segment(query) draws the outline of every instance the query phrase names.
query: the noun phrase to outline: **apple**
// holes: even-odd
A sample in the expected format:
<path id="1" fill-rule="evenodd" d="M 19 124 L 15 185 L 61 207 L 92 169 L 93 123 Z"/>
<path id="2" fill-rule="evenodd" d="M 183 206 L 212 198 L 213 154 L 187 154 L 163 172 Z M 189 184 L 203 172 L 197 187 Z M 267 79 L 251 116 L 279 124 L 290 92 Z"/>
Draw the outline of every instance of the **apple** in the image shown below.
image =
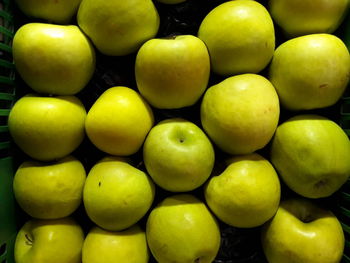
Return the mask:
<path id="1" fill-rule="evenodd" d="M 228 162 L 229 163 L 225 170 L 217 176 L 211 177 L 205 186 L 204 191 L 206 203 L 214 214 L 222 221 L 229 225 L 242 228 L 248 228 L 261 226 L 275 214 L 279 205 L 281 192 L 279 179 L 277 174 L 270 162 L 257 153 L 252 154 L 232 157 Z"/>
<path id="2" fill-rule="evenodd" d="M 331 34 L 312 34 L 291 39 L 281 44 L 276 50 L 269 68 L 268 78 L 276 89 L 280 99 L 281 105 L 288 110 L 307 110 L 327 107 L 336 103 L 340 98 L 346 89 L 350 76 L 350 57 L 348 49 L 341 39 Z"/>
<path id="3" fill-rule="evenodd" d="M 24 14 L 28 16 L 32 19 L 34 18 L 43 19 L 53 23 L 64 24 L 69 23 L 76 14 L 77 11 L 80 4 L 81 0 L 59 0 L 61 1 L 53 0 L 15 0 L 17 5 Z"/>
<path id="4" fill-rule="evenodd" d="M 13 57 L 16 69 L 22 78 L 35 92 L 39 93 L 59 95 L 74 95 L 83 89 L 92 77 L 95 69 L 95 52 L 93 47 L 88 39 L 76 25 L 57 25 L 41 23 L 29 23 L 22 26 L 17 30 L 13 39 Z"/>
<path id="5" fill-rule="evenodd" d="M 154 123 L 154 116 L 151 108 L 138 92 L 126 87 L 119 86 L 107 89 L 95 102 L 90 109 L 87 115 L 85 126 L 86 133 L 90 140 L 96 147 L 102 151 L 112 155 L 123 156 L 131 155 L 137 152 L 141 147 L 149 131 L 152 127 Z"/>
<path id="6" fill-rule="evenodd" d="M 282 201 L 275 216 L 263 226 L 261 234 L 261 239 L 263 250 L 269 263 L 279 263 L 283 262 L 287 263 L 298 262 L 318 263 L 322 262 L 327 263 L 333 263 L 340 262 L 343 254 L 344 246 L 344 234 L 340 223 L 336 217 L 331 211 L 317 205 L 310 200 L 297 198 Z"/>
<path id="7" fill-rule="evenodd" d="M 272 58 L 275 46 L 275 35 L 273 23 L 269 13 L 263 5 L 255 1 L 239 0 L 234 1 L 227 1 L 211 10 L 203 20 L 200 25 L 198 33 L 198 37 L 205 43 L 209 51 L 212 70 L 219 75 L 230 76 L 245 73 L 258 73 L 266 67 Z"/>
<path id="8" fill-rule="evenodd" d="M 191 263 L 195 262 L 206 263 L 212 263 L 218 252 L 220 245 L 220 233 L 218 224 L 215 218 L 209 211 L 204 202 L 189 194 L 178 194 L 166 198 L 157 205 L 150 213 L 146 225 L 146 235 L 148 244 L 151 251 L 157 262 L 168 263 L 172 262 Z"/>
<path id="9" fill-rule="evenodd" d="M 46 219 L 56 219 L 66 217 L 72 214 L 78 207 L 82 201 L 82 196 L 86 175 L 85 169 L 81 162 L 72 156 L 68 156 L 55 162 L 46 163 L 34 161 L 25 161 L 18 167 L 13 180 L 13 190 L 17 202 L 26 213 L 35 218 Z"/>
<path id="10" fill-rule="evenodd" d="M 150 208 L 154 199 L 155 193 L 155 189 L 153 181 L 142 171 L 130 165 L 122 158 L 113 156 L 109 156 L 104 158 L 95 164 L 90 171 L 86 180 L 83 192 L 83 200 L 86 212 L 90 219 L 100 227 L 106 230 L 115 231 L 123 230 L 137 223 L 147 212 Z"/>
<path id="11" fill-rule="evenodd" d="M 74 96 L 54 96 L 48 97 L 35 94 L 29 94 L 19 99 L 13 106 L 8 117 L 8 123 L 9 131 L 14 141 L 21 150 L 32 158 L 41 161 L 50 161 L 62 158 L 72 153 L 80 144 L 85 136 L 84 127 L 86 112 L 84 106 L 78 98 Z"/>
<path id="12" fill-rule="evenodd" d="M 79 26 L 92 41 L 97 49 L 103 54 L 111 56 L 122 56 L 130 54 L 137 51 L 142 44 L 148 40 L 156 36 L 160 22 L 157 10 L 151 0 L 114 1 L 96 0 L 82 0 L 77 13 L 77 22 Z"/>
<path id="13" fill-rule="evenodd" d="M 107 231 L 95 226 L 90 230 L 85 239 L 82 251 L 82 263 L 94 263 L 98 262 L 109 263 L 121 262 L 136 263 L 148 263 L 149 259 L 149 250 L 147 244 L 145 232 L 138 225 L 134 225 L 125 230 L 115 232 Z"/>
<path id="14" fill-rule="evenodd" d="M 14 250 L 14 255 L 16 263 L 81 263 L 81 252 L 84 240 L 84 234 L 82 229 L 72 218 L 63 218 L 61 219 L 46 220 L 34 219 L 30 220 L 23 225 L 19 231 L 16 238 Z"/>
<path id="15" fill-rule="evenodd" d="M 292 0 L 294 1 L 286 0 L 268 0 L 268 8 L 271 15 L 274 20 L 283 30 L 286 36 L 293 37 L 316 33 L 333 33 L 341 23 L 347 13 L 349 6 L 349 0 Z"/>
<path id="16" fill-rule="evenodd" d="M 152 39 L 143 44 L 137 53 L 135 65 L 135 75 L 138 89 L 141 94 L 151 105 L 157 108 L 170 109 L 180 108 L 190 106 L 197 102 L 207 87 L 210 73 L 210 60 L 207 48 L 203 42 L 197 37 L 190 35 L 180 35 L 161 39 Z"/>
<path id="17" fill-rule="evenodd" d="M 274 87 L 265 77 L 255 74 L 242 74 L 227 78 L 221 82 L 208 88 L 204 95 L 201 103 L 200 114 L 201 122 L 204 130 L 215 144 L 222 150 L 227 153 L 237 155 L 248 154 L 265 147 L 272 137 L 278 124 L 280 111 L 278 96 Z"/>
<path id="18" fill-rule="evenodd" d="M 143 158 L 147 171 L 157 185 L 169 191 L 178 192 L 192 191 L 202 185 L 209 177 L 213 168 L 215 156 L 214 149 L 210 141 L 204 132 L 197 126 L 191 122 L 183 119 L 178 119 L 174 118 L 165 120 L 159 123 L 151 129 L 145 141 L 143 148 Z"/>
<path id="19" fill-rule="evenodd" d="M 350 142 L 348 136 L 340 126 L 333 121 L 318 115 L 304 114 L 300 114 L 289 119 L 279 125 L 271 142 L 270 155 L 270 159 L 281 178 L 285 182 L 288 187 L 300 195 L 310 198 L 318 198 L 330 196 L 334 193 L 346 182 L 350 175 Z"/>

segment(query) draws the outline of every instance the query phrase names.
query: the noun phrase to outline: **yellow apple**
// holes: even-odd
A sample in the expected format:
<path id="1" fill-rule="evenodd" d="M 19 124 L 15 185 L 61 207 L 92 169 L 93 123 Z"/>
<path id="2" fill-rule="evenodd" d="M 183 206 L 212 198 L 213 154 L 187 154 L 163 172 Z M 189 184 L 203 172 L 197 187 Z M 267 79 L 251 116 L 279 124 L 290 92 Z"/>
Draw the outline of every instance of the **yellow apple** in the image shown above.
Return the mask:
<path id="1" fill-rule="evenodd" d="M 344 92 L 349 81 L 350 63 L 350 57 L 348 49 L 341 39 L 331 34 L 312 34 L 291 39 L 281 44 L 276 50 L 269 68 L 269 79 L 276 89 L 282 106 L 290 110 L 307 110 L 321 108 L 330 106 L 336 103 Z"/>
<path id="2" fill-rule="evenodd" d="M 27 161 L 22 163 L 17 170 L 14 177 L 13 186 L 14 194 L 18 203 L 23 210 L 31 216 L 35 218 L 46 219 L 54 219 L 66 217 L 72 214 L 78 207 L 82 201 L 83 188 L 85 183 L 86 173 L 84 168 L 80 161 L 70 155 L 55 162 L 45 163 L 33 161 Z"/>
<path id="3" fill-rule="evenodd" d="M 330 211 L 318 206 L 310 200 L 304 199 L 290 199 L 282 201 L 275 216 L 263 226 L 261 235 L 262 247 L 269 263 L 293 263 L 297 262 L 320 263 L 336 263 L 340 262 L 343 255 L 344 245 L 344 234 L 340 223 L 334 214 Z"/>
<path id="4" fill-rule="evenodd" d="M 200 97 L 204 92 L 207 87 L 210 71 L 210 60 L 207 48 L 203 42 L 197 37 L 190 35 L 180 35 L 162 39 L 151 39 L 142 45 L 137 54 L 135 66 L 135 75 L 138 89 L 140 92 L 151 105 L 157 108 L 164 108 L 169 109 L 180 108 L 193 105 Z"/>
<path id="5" fill-rule="evenodd" d="M 152 38 L 157 34 L 160 22 L 157 10 L 151 0 L 130 0 L 126 1 L 112 0 L 107 1 L 103 0 L 82 0 L 78 11 L 77 18 L 78 25 L 89 37 L 100 52 L 106 55 L 115 56 L 121 56 L 136 52 L 143 43 Z"/>
<path id="6" fill-rule="evenodd" d="M 45 220 L 34 219 L 25 223 L 19 231 L 16 238 L 14 251 L 15 263 L 81 263 L 81 253 L 84 240 L 84 234 L 82 229 L 72 218 L 61 218 L 63 219 Z"/>
<path id="7" fill-rule="evenodd" d="M 104 158 L 93 166 L 89 173 L 84 187 L 83 198 L 85 209 L 90 219 L 99 226 L 107 230 L 118 231 L 125 229 L 135 224 L 144 216 L 151 206 L 155 195 L 155 189 L 154 184 L 147 174 L 129 164 L 124 160 L 118 157 L 111 157 Z"/>
<path id="8" fill-rule="evenodd" d="M 57 25 L 41 23 L 29 23 L 22 26 L 17 30 L 13 40 L 13 55 L 15 66 L 19 74 L 28 85 L 35 91 L 39 93 L 59 95 L 74 95 L 83 89 L 91 78 L 95 69 L 95 52 L 93 47 L 88 39 L 76 25 Z"/>
<path id="9" fill-rule="evenodd" d="M 148 263 L 149 259 L 149 252 L 147 244 L 145 232 L 137 225 L 135 225 L 123 231 L 113 232 L 104 230 L 98 227 L 94 227 L 90 230 L 85 239 L 82 251 L 82 263 L 95 263 L 99 262 L 108 263 L 122 262 L 133 263 Z"/>
<path id="10" fill-rule="evenodd" d="M 81 143 L 85 135 L 84 126 L 86 115 L 86 111 L 80 100 L 74 96 L 59 96 L 47 97 L 34 94 L 28 94 L 17 101 L 11 110 L 8 120 L 9 131 L 14 141 L 22 151 L 34 159 L 44 161 L 50 161 L 61 158 L 73 152 Z"/>
<path id="11" fill-rule="evenodd" d="M 211 67 L 214 72 L 221 75 L 228 76 L 245 73 L 257 73 L 266 67 L 272 58 L 275 46 L 275 35 L 273 22 L 268 12 L 265 7 L 256 1 L 238 0 L 234 1 L 228 1 L 216 7 L 209 12 L 200 25 L 198 33 L 198 37 L 204 41 L 208 48 L 211 60 Z"/>
<path id="12" fill-rule="evenodd" d="M 96 147 L 105 152 L 112 155 L 122 156 L 131 155 L 137 152 L 141 147 L 145 139 L 147 134 L 153 125 L 154 121 L 153 113 L 147 102 L 135 91 L 129 88 L 120 86 L 110 88 L 103 93 L 95 102 L 88 112 L 85 125 L 87 135 L 91 141 Z"/>
<path id="13" fill-rule="evenodd" d="M 265 147 L 272 137 L 278 124 L 280 110 L 278 97 L 274 87 L 267 79 L 262 76 L 254 74 L 242 74 L 228 78 L 217 84 L 207 89 L 204 95 L 201 106 L 200 113 L 201 122 L 204 129 L 213 142 L 222 150 L 230 154 L 248 154 Z"/>
<path id="14" fill-rule="evenodd" d="M 220 233 L 218 224 L 215 218 L 209 211 L 204 202 L 193 196 L 188 194 L 181 194 L 168 197 L 158 204 L 151 212 L 147 220 L 146 229 L 146 235 L 148 244 L 151 251 L 157 262 L 168 263 L 174 262 L 189 263 L 197 262 L 206 263 L 212 263 L 218 252 L 220 245 Z"/>

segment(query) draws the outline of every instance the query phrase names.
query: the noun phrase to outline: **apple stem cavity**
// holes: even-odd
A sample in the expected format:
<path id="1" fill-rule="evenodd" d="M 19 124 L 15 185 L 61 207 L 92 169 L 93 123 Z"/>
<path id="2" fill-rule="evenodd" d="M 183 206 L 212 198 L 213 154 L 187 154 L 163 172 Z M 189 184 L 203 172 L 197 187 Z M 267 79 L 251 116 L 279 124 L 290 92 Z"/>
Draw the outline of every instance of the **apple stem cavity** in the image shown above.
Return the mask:
<path id="1" fill-rule="evenodd" d="M 25 234 L 26 242 L 26 244 L 32 246 L 33 244 L 34 239 L 30 236 L 27 234 Z"/>

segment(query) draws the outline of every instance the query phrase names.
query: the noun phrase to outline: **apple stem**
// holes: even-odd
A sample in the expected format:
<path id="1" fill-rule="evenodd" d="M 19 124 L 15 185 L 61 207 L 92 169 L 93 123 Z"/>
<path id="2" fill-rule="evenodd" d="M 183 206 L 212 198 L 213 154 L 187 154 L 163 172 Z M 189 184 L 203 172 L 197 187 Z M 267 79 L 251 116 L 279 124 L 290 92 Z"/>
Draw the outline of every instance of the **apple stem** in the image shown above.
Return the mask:
<path id="1" fill-rule="evenodd" d="M 33 243 L 33 239 L 27 234 L 25 234 L 26 240 L 27 238 L 26 243 L 28 245 L 32 245 Z"/>

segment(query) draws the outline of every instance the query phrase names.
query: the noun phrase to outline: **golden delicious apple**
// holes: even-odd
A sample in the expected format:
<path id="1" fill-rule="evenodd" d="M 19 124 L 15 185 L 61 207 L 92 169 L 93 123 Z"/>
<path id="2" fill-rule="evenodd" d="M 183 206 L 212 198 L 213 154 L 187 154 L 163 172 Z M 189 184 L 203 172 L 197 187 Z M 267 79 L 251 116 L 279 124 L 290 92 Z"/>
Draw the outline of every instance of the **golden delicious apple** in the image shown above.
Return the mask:
<path id="1" fill-rule="evenodd" d="M 91 78 L 95 69 L 95 52 L 93 47 L 88 39 L 76 25 L 57 25 L 41 23 L 30 23 L 24 25 L 17 30 L 13 40 L 13 55 L 15 66 L 19 74 L 28 85 L 36 92 L 41 93 L 59 95 L 74 95 L 83 89 Z"/>
<path id="2" fill-rule="evenodd" d="M 217 176 L 211 178 L 205 187 L 205 198 L 209 207 L 218 218 L 229 225 L 242 228 L 247 228 L 260 226 L 272 217 L 277 211 L 279 204 L 281 191 L 279 179 L 277 174 L 270 162 L 258 154 L 254 153 L 249 155 L 237 156 L 229 160 L 229 164 L 223 172 Z"/>
<path id="3" fill-rule="evenodd" d="M 152 128 L 146 138 L 143 149 L 143 159 L 148 172 L 156 184 L 169 191 L 178 192 L 190 191 L 201 186 L 207 180 L 210 175 L 214 165 L 215 154 L 212 144 L 204 132 L 197 126 L 191 122 L 181 119 L 168 119 L 161 122 Z"/>
<path id="4" fill-rule="evenodd" d="M 46 163 L 31 161 L 27 161 L 22 163 L 17 170 L 14 177 L 13 186 L 14 194 L 18 203 L 22 209 L 32 217 L 43 219 L 54 219 L 66 217 L 73 213 L 81 203 L 86 174 L 84 167 L 79 160 L 71 156 L 68 156 L 55 162 Z"/>
<path id="5" fill-rule="evenodd" d="M 81 0 L 22 0 L 15 0 L 17 5 L 23 13 L 30 17 L 35 18 L 43 19 L 51 22 L 61 24 L 65 24 L 69 23 L 76 14 L 77 11 L 80 4 Z"/>
<path id="6" fill-rule="evenodd" d="M 116 56 L 121 56 L 136 52 L 143 43 L 152 38 L 157 34 L 160 22 L 157 10 L 151 0 L 130 0 L 126 1 L 112 0 L 82 0 L 77 15 L 77 21 L 79 26 L 90 38 L 98 50 L 105 55 Z"/>
<path id="7" fill-rule="evenodd" d="M 269 0 L 268 2 L 269 12 L 274 20 L 283 30 L 287 36 L 292 37 L 316 33 L 333 33 L 341 23 L 347 13 L 349 6 L 349 0 L 292 0 L 294 1 L 286 0 Z"/>
<path id="8" fill-rule="evenodd" d="M 337 102 L 345 90 L 349 81 L 350 75 L 350 57 L 349 52 L 342 40 L 335 36 L 330 34 L 312 34 L 291 39 L 281 44 L 276 50 L 269 68 L 269 79 L 276 89 L 282 106 L 290 110 L 307 110 L 321 108 L 330 106 Z"/>
<path id="9" fill-rule="evenodd" d="M 203 127 L 207 134 L 220 149 L 230 154 L 248 154 L 265 147 L 272 137 L 278 124 L 280 110 L 278 96 L 273 86 L 267 79 L 262 76 L 254 74 L 242 74 L 227 78 L 227 79 L 209 88 L 205 93 L 202 101 L 200 115 Z"/>
<path id="10" fill-rule="evenodd" d="M 26 222 L 19 231 L 16 238 L 14 251 L 15 263 L 21 263 L 81 263 L 81 253 L 84 240 L 84 234 L 82 229 L 72 218 L 63 218 L 61 219 L 44 220 L 34 219 Z"/>
<path id="11" fill-rule="evenodd" d="M 330 196 L 336 191 L 346 182 L 350 175 L 350 142 L 348 137 L 341 127 L 334 122 L 324 117 L 316 115 L 298 115 L 289 119 L 278 126 L 271 143 L 271 154 L 270 159 L 282 179 L 292 190 L 301 195 L 310 198 L 318 198 Z"/>
<path id="12" fill-rule="evenodd" d="M 207 48 L 203 42 L 197 37 L 190 35 L 181 35 L 162 39 L 151 39 L 142 45 L 137 54 L 135 66 L 135 75 L 138 89 L 140 92 L 151 105 L 157 108 L 164 108 L 169 109 L 180 108 L 193 105 L 200 97 L 204 92 L 207 87 L 210 73 L 210 60 Z"/>
<path id="13" fill-rule="evenodd" d="M 112 155 L 122 156 L 131 155 L 137 152 L 141 147 L 145 139 L 147 134 L 153 125 L 154 119 L 152 110 L 144 99 L 135 91 L 129 88 L 119 86 L 110 88 L 103 93 L 95 102 L 88 112 L 85 125 L 86 133 L 93 144 L 102 151 Z"/>
<path id="14" fill-rule="evenodd" d="M 298 262 L 319 263 L 336 263 L 340 262 L 343 254 L 344 246 L 344 234 L 340 223 L 332 212 L 316 205 L 312 201 L 305 199 L 290 199 L 282 201 L 275 216 L 263 226 L 261 237 L 262 245 L 265 254 L 269 263 L 294 263 Z"/>
<path id="15" fill-rule="evenodd" d="M 73 152 L 81 143 L 85 135 L 84 126 L 86 115 L 86 111 L 80 100 L 74 96 L 56 96 L 48 97 L 35 94 L 28 94 L 17 101 L 11 110 L 8 120 L 9 131 L 14 141 L 22 151 L 34 159 L 44 161 L 50 161 L 61 158 Z"/>
<path id="16" fill-rule="evenodd" d="M 148 218 L 146 226 L 146 236 L 149 247 L 153 255 L 158 262 L 165 263 L 177 262 L 186 263 L 200 262 L 201 263 L 212 263 L 218 252 L 220 245 L 220 233 L 218 224 L 215 218 L 210 212 L 204 203 L 194 196 L 187 194 L 181 194 L 167 197 L 152 210 Z"/>
<path id="17" fill-rule="evenodd" d="M 120 158 L 111 156 L 104 158 L 93 166 L 89 173 L 84 187 L 83 198 L 85 209 L 90 219 L 103 229 L 114 231 L 119 231 L 127 228 L 135 224 L 144 216 L 151 206 L 155 195 L 155 189 L 154 184 L 150 178 L 142 171 L 132 166 Z"/>
<path id="18" fill-rule="evenodd" d="M 149 252 L 147 244 L 145 232 L 137 225 L 135 225 L 123 231 L 113 232 L 104 230 L 98 227 L 95 227 L 90 230 L 85 239 L 82 251 L 82 263 L 95 263 L 99 262 L 104 263 L 114 263 L 118 262 L 121 263 L 125 262 L 130 263 L 148 263 L 149 259 Z"/>
<path id="19" fill-rule="evenodd" d="M 265 7 L 256 1 L 237 0 L 235 1 L 228 1 L 211 10 L 201 23 L 198 33 L 198 37 L 204 41 L 208 48 L 211 60 L 211 66 L 213 71 L 218 74 L 228 76 L 245 73 L 257 73 L 266 67 L 272 58 L 275 46 L 275 35 L 273 22 L 268 12 Z"/>

